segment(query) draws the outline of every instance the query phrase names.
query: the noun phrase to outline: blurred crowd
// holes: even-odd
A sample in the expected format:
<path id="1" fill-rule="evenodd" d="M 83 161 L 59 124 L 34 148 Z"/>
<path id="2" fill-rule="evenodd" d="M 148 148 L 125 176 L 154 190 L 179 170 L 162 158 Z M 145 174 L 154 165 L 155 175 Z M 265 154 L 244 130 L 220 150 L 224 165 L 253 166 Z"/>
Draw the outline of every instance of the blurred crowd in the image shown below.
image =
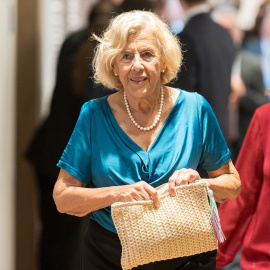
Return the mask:
<path id="1" fill-rule="evenodd" d="M 57 212 L 52 197 L 52 190 L 59 171 L 56 165 L 66 145 L 76 123 L 82 104 L 90 99 L 98 98 L 115 92 L 93 82 L 91 64 L 94 55 L 96 43 L 90 36 L 94 33 L 98 36 L 107 26 L 112 17 L 122 12 L 133 10 L 149 10 L 156 13 L 170 25 L 172 32 L 178 35 L 184 48 L 184 63 L 174 85 L 186 90 L 198 92 L 205 96 L 216 114 L 232 154 L 232 161 L 236 161 L 250 123 L 256 109 L 269 102 L 267 95 L 270 91 L 270 1 L 256 1 L 256 7 L 251 10 L 249 15 L 243 17 L 243 12 L 248 12 L 246 5 L 252 1 L 231 0 L 223 1 L 208 1 L 206 12 L 215 25 L 213 29 L 221 37 L 216 39 L 207 34 L 202 37 L 197 34 L 197 44 L 201 54 L 207 57 L 202 67 L 203 72 L 194 68 L 191 62 L 200 63 L 200 56 L 196 59 L 185 52 L 196 46 L 192 43 L 187 25 L 191 22 L 189 9 L 195 4 L 186 5 L 184 0 L 124 0 L 120 1 L 100 0 L 89 11 L 88 23 L 87 27 L 76 32 L 67 37 L 62 46 L 58 59 L 56 80 L 49 115 L 37 130 L 27 151 L 27 158 L 33 166 L 38 184 L 40 195 L 40 215 L 43 226 L 39 252 L 40 256 L 39 263 L 40 269 L 59 270 L 63 269 L 67 270 L 76 269 L 79 261 L 80 247 L 89 216 L 81 218 L 64 215 Z M 212 43 L 211 50 L 212 56 L 203 51 L 204 38 Z M 221 68 L 217 67 L 212 70 L 209 64 L 210 60 L 216 62 Z M 211 75 L 217 80 L 215 88 L 211 90 L 212 80 Z M 247 16 L 249 20 L 248 28 L 244 22 Z M 188 77 L 193 69 L 195 77 Z M 219 79 L 222 72 L 229 74 Z M 235 269 L 239 269 L 239 263 L 235 262 Z M 196 3 L 198 1 L 185 1 Z"/>

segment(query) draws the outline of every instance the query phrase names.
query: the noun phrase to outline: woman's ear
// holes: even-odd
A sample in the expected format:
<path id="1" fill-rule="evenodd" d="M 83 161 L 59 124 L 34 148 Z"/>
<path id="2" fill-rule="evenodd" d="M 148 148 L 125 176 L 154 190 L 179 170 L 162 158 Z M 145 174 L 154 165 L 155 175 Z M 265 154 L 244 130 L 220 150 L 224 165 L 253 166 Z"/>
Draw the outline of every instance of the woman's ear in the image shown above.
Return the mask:
<path id="1" fill-rule="evenodd" d="M 162 73 L 164 73 L 166 69 L 166 65 L 165 61 L 162 65 Z"/>
<path id="2" fill-rule="evenodd" d="M 113 71 L 115 76 L 118 76 L 118 72 L 117 69 L 113 63 L 112 67 L 112 71 Z"/>

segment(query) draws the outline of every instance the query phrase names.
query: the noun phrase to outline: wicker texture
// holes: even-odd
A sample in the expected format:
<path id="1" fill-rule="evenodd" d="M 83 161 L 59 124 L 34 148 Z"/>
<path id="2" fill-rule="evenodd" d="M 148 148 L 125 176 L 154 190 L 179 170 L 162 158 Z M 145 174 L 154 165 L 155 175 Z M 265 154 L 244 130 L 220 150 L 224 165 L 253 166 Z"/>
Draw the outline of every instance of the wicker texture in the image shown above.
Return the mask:
<path id="1" fill-rule="evenodd" d="M 209 203 L 208 204 L 206 185 L 203 181 L 191 184 L 177 187 L 175 197 L 171 197 L 167 191 L 163 192 L 164 194 L 160 196 L 161 201 L 161 205 L 159 209 L 155 208 L 152 201 L 144 201 L 119 203 L 114 203 L 111 208 L 112 212 L 112 216 L 122 247 L 121 263 L 123 270 L 131 269 L 134 267 L 152 262 L 197 254 L 217 249 L 217 244 L 210 218 Z"/>

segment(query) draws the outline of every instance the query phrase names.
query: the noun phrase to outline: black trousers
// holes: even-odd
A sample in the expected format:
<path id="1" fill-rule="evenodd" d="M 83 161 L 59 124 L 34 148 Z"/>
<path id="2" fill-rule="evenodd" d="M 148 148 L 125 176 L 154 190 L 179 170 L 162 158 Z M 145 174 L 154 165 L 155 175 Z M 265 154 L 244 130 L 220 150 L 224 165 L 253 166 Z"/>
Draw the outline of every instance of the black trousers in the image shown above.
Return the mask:
<path id="1" fill-rule="evenodd" d="M 80 270 L 121 270 L 120 260 L 121 256 L 121 246 L 120 241 L 117 235 L 105 229 L 92 219 L 90 219 L 89 225 L 84 237 L 83 247 L 81 261 L 81 266 Z M 156 262 L 134 268 L 132 269 L 141 270 L 216 270 L 216 251 L 217 250 L 191 256 Z"/>

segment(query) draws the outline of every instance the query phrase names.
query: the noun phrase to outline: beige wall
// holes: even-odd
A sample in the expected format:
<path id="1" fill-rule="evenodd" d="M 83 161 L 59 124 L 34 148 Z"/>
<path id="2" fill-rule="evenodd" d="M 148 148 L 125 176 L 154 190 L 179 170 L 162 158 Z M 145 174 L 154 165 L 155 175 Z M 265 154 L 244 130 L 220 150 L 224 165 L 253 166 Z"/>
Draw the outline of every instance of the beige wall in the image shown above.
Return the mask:
<path id="1" fill-rule="evenodd" d="M 15 180 L 15 97 L 15 53 L 16 31 L 16 0 L 2 0 L 0 3 L 0 31 L 1 35 L 0 50 L 0 127 L 0 167 L 1 177 L 0 200 L 0 270 L 13 270 L 15 266 Z"/>
<path id="2" fill-rule="evenodd" d="M 38 206 L 36 183 L 35 183 L 32 169 L 25 158 L 25 152 L 32 137 L 36 127 L 38 107 L 39 79 L 39 25 L 38 21 L 39 17 L 39 0 L 18 0 L 17 46 L 17 64 L 16 73 L 17 77 L 16 84 L 16 142 L 16 236 L 16 270 L 37 270 L 36 264 L 37 252 L 36 254 L 37 234 L 37 204 Z"/>

